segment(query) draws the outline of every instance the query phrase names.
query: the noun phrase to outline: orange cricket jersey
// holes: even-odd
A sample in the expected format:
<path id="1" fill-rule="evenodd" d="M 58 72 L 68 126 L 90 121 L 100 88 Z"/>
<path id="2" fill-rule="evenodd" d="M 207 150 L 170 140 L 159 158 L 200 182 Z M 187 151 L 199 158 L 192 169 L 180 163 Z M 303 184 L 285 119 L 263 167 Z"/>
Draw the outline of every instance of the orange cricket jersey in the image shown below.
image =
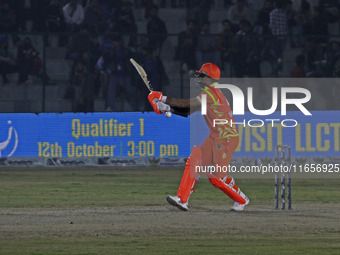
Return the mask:
<path id="1" fill-rule="evenodd" d="M 197 97 L 199 101 L 201 101 L 202 95 L 205 94 L 207 95 L 207 113 L 204 117 L 208 127 L 210 131 L 210 137 L 217 139 L 224 139 L 238 136 L 238 132 L 235 123 L 230 105 L 228 101 L 220 89 L 213 88 L 217 83 L 217 82 L 203 88 L 203 92 Z M 214 125 L 214 119 L 219 119 L 228 120 L 228 123 L 224 124 Z M 233 123 L 233 125 L 230 124 Z"/>

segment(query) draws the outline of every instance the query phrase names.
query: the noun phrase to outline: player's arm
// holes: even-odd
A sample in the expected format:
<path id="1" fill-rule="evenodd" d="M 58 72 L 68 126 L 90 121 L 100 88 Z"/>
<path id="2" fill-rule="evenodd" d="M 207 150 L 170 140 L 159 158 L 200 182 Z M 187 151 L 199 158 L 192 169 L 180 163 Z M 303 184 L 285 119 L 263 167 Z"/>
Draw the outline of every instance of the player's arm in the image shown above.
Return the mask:
<path id="1" fill-rule="evenodd" d="M 192 113 L 199 110 L 201 105 L 198 99 L 197 98 L 185 99 L 175 98 L 171 98 L 167 97 L 165 101 L 165 103 L 170 105 L 171 107 L 171 112 L 178 115 L 186 117 Z"/>
<path id="2" fill-rule="evenodd" d="M 162 92 L 154 91 L 149 94 L 148 98 L 156 113 L 160 114 L 164 112 L 163 105 L 168 106 L 166 105 L 170 105 L 171 107 L 170 111 L 175 114 L 186 117 L 192 113 L 200 109 L 200 101 L 196 98 L 187 99 L 173 98 L 168 97 L 164 96 L 163 96 Z M 169 110 L 164 110 L 167 111 Z"/>

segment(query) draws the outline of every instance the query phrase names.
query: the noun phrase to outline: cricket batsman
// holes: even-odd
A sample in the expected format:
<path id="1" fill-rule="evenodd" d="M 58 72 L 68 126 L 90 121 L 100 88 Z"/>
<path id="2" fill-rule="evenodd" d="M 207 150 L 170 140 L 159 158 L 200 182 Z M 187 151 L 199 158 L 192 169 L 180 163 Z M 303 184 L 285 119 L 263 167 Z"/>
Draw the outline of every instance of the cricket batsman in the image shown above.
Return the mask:
<path id="1" fill-rule="evenodd" d="M 202 96 L 205 95 L 207 104 L 207 113 L 204 117 L 207 125 L 209 127 L 210 133 L 201 146 L 194 146 L 191 154 L 188 158 L 178 191 L 176 196 L 169 196 L 166 198 L 169 204 L 177 207 L 182 210 L 189 211 L 188 203 L 190 195 L 194 192 L 196 185 L 200 178 L 201 171 L 196 170 L 208 166 L 229 166 L 234 151 L 237 147 L 239 142 L 239 137 L 236 125 L 231 125 L 228 123 L 235 123 L 229 103 L 221 90 L 215 87 L 220 77 L 220 70 L 217 65 L 210 63 L 206 63 L 196 72 L 197 82 L 202 91 L 198 97 L 187 99 L 171 98 L 163 95 L 162 92 L 154 91 L 148 95 L 148 99 L 154 110 L 158 114 L 162 114 L 168 110 L 175 114 L 187 117 L 189 114 L 201 109 Z M 231 209 L 233 211 L 243 211 L 246 205 L 249 204 L 249 199 L 240 189 L 237 185 L 233 177 L 222 171 L 204 172 L 208 177 L 211 184 L 222 191 L 235 201 Z M 222 124 L 213 126 L 214 119 L 221 119 L 228 120 L 227 124 Z"/>

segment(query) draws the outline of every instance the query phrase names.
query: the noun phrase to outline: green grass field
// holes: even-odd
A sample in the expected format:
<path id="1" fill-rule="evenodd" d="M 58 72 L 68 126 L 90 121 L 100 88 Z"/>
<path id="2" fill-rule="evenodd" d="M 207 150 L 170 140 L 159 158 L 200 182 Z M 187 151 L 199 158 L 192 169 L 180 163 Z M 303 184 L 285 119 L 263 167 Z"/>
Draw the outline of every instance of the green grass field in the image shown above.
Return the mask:
<path id="1" fill-rule="evenodd" d="M 202 178 L 190 202 L 190 212 L 182 212 L 166 203 L 165 198 L 168 194 L 176 194 L 183 168 L 89 168 L 0 168 L 0 254 L 340 254 L 340 189 L 340 179 L 293 179 L 292 183 L 293 211 L 274 211 L 274 190 L 273 179 L 238 179 L 237 183 L 252 201 L 243 213 L 229 212 L 232 201 L 221 192 L 212 186 L 206 178 Z"/>

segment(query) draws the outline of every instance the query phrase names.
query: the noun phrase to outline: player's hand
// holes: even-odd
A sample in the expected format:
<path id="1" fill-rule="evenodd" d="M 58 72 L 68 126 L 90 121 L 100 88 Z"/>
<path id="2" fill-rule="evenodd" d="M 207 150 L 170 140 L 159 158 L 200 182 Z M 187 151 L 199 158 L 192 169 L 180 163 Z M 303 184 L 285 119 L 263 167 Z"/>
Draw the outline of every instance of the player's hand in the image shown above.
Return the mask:
<path id="1" fill-rule="evenodd" d="M 153 103 L 157 103 L 159 101 L 164 102 L 163 99 L 164 101 L 164 97 L 162 93 L 162 92 L 157 91 L 153 91 L 149 93 L 148 98 L 148 99 L 151 104 Z"/>
<path id="2" fill-rule="evenodd" d="M 157 105 L 158 110 L 162 113 L 167 112 L 171 111 L 170 110 L 170 106 L 162 102 L 158 102 Z"/>
<path id="3" fill-rule="evenodd" d="M 158 103 L 159 103 L 158 99 L 154 99 L 158 101 L 154 103 L 151 103 L 151 105 L 156 113 L 158 114 L 162 114 L 164 112 L 160 111 L 160 109 L 158 107 Z"/>
<path id="4" fill-rule="evenodd" d="M 157 101 L 156 103 L 151 103 L 152 106 L 154 110 L 157 114 L 162 114 L 167 111 L 170 111 L 170 106 L 162 102 Z M 157 100 L 159 99 L 154 99 Z"/>

